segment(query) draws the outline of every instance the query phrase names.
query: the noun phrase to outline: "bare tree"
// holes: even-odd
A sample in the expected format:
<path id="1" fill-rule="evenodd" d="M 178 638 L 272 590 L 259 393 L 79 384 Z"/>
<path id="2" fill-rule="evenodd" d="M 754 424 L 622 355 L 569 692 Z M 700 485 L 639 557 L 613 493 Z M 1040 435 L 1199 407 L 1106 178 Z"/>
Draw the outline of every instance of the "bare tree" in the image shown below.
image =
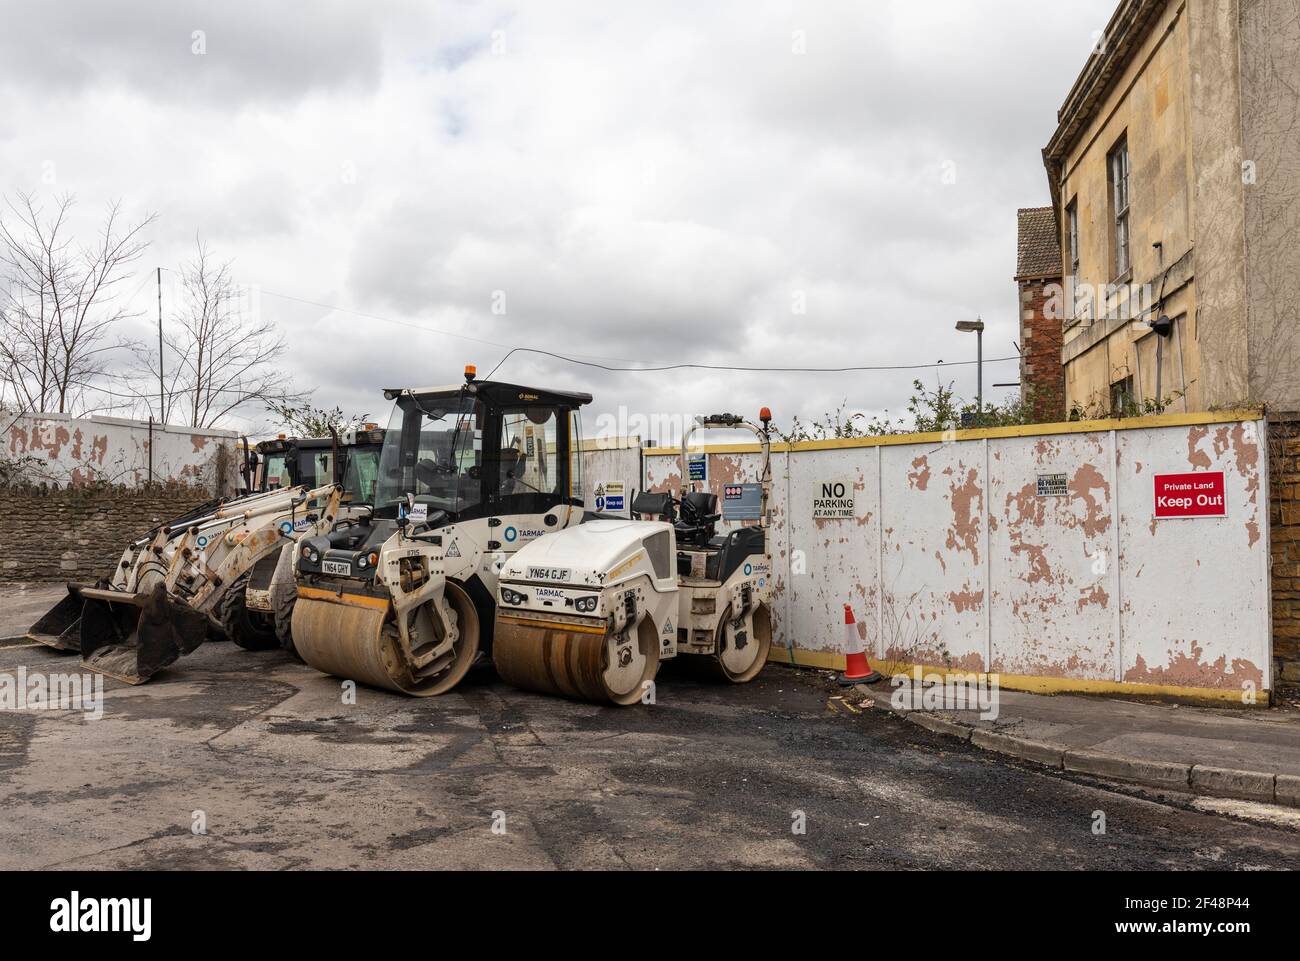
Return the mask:
<path id="1" fill-rule="evenodd" d="M 179 420 L 192 427 L 212 427 L 238 409 L 254 403 L 290 405 L 302 400 L 277 362 L 286 350 L 286 343 L 271 321 L 262 321 L 247 304 L 232 276 L 231 262 L 214 260 L 205 242 L 199 240 L 194 258 L 180 266 L 178 303 L 171 316 L 170 329 L 164 332 L 163 388 L 158 392 L 158 353 L 142 347 L 136 350 L 149 377 L 137 389 L 155 415 L 164 421 Z"/>
<path id="2" fill-rule="evenodd" d="M 94 391 L 96 379 L 105 372 L 107 353 L 123 345 L 110 337 L 117 325 L 130 316 L 118 289 L 149 244 L 142 234 L 155 218 L 153 214 L 133 224 L 123 222 L 120 203 L 110 204 L 94 242 L 79 244 L 71 234 L 70 215 L 76 201 L 70 194 L 57 198 L 48 217 L 32 194 L 20 193 L 6 201 L 0 215 L 0 384 L 21 410 L 77 413 L 87 391 Z"/>

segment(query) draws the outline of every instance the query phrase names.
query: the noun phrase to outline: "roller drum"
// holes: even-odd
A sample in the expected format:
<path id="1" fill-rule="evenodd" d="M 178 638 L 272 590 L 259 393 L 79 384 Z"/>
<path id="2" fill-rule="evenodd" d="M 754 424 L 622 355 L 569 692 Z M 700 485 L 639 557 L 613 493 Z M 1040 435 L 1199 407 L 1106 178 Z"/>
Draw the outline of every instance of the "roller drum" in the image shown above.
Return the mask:
<path id="1" fill-rule="evenodd" d="M 762 670 L 766 664 L 771 644 L 771 624 L 770 613 L 766 605 L 759 604 L 738 625 L 731 622 L 728 611 L 719 624 L 717 631 L 717 652 L 715 656 L 716 671 L 723 680 L 737 685 L 751 682 Z"/>
<path id="2" fill-rule="evenodd" d="M 471 600 L 458 585 L 447 584 L 447 597 L 456 616 L 459 638 L 451 654 L 429 665 L 408 658 L 388 607 L 307 596 L 302 588 L 293 609 L 291 628 L 294 646 L 304 662 L 324 673 L 419 697 L 436 696 L 454 688 L 468 671 L 478 651 L 480 630 L 477 613 Z M 413 620 L 419 635 L 427 639 L 433 634 L 433 619 L 423 607 L 416 611 Z"/>
<path id="3" fill-rule="evenodd" d="M 643 620 L 636 640 L 628 640 L 599 631 L 554 623 L 530 622 L 514 617 L 498 617 L 494 631 L 493 658 L 499 674 L 510 685 L 523 689 L 597 703 L 625 706 L 637 703 L 643 695 L 646 683 L 654 680 L 658 667 L 658 645 L 652 623 Z"/>

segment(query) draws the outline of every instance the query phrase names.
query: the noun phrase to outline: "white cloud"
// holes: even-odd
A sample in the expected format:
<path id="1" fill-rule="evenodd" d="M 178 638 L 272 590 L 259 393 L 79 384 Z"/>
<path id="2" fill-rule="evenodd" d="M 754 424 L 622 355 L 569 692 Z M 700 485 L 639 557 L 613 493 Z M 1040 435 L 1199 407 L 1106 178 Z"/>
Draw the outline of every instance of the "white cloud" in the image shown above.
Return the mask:
<path id="1" fill-rule="evenodd" d="M 0 47 L 0 178 L 10 189 L 75 192 L 87 209 L 121 196 L 130 209 L 159 211 L 152 260 L 175 266 L 201 234 L 248 284 L 492 341 L 653 363 L 828 366 L 969 360 L 974 344 L 952 330 L 955 320 L 984 316 L 990 356 L 1010 356 L 1017 334 L 1014 290 L 1015 208 L 1048 201 L 1039 150 L 1113 0 L 1043 6 L 1030 0 L 898 2 L 580 4 L 568 1 L 525 4 L 164 3 L 132 10 L 99 3 L 12 3 Z M 382 414 L 381 386 L 454 381 L 467 360 L 489 370 L 504 351 L 266 296 L 260 301 L 295 343 L 285 373 L 317 391 L 317 403 Z M 501 376 L 592 390 L 596 411 L 772 407 L 782 419 L 818 414 L 846 399 L 855 410 L 903 409 L 913 375 L 610 374 L 517 354 Z M 1016 379 L 1014 363 L 988 370 L 985 382 Z M 946 372 L 973 394 L 973 370 Z M 205 30 L 206 54 L 191 53 L 192 31 Z M 507 314 L 491 313 L 494 291 L 505 291 Z M 796 292 L 807 298 L 806 316 L 790 312 Z"/>

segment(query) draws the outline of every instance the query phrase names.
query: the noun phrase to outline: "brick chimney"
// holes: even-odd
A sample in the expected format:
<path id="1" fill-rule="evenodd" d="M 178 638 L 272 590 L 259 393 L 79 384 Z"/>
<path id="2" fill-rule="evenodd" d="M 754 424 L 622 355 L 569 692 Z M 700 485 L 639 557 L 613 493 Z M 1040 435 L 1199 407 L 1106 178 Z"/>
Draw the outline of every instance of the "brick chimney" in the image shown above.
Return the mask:
<path id="1" fill-rule="evenodd" d="M 1065 376 L 1061 356 L 1063 344 L 1063 328 L 1061 320 L 1047 318 L 1045 307 L 1055 289 L 1059 303 L 1063 272 L 1058 232 L 1053 207 L 1019 209 L 1018 214 L 1018 249 L 1016 281 L 1019 294 L 1022 396 L 1030 406 L 1035 420 L 1041 422 L 1065 421 Z"/>

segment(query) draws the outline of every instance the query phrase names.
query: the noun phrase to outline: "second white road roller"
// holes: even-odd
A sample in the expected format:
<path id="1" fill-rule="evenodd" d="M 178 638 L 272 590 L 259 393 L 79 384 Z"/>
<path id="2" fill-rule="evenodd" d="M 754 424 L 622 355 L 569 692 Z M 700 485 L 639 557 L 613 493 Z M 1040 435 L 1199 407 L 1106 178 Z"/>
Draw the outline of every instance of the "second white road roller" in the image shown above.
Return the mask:
<path id="1" fill-rule="evenodd" d="M 669 493 L 640 493 L 633 502 L 633 514 L 662 520 L 593 520 L 533 541 L 507 559 L 500 572 L 493 659 L 501 678 L 519 688 L 623 707 L 651 700 L 660 663 L 679 656 L 699 659 L 724 681 L 745 684 L 762 672 L 771 644 L 772 564 L 768 540 L 770 491 L 770 413 L 764 408 L 758 426 L 730 413 L 698 418 L 681 442 L 681 478 L 688 478 L 688 447 L 697 429 L 751 430 L 758 438 L 762 455 L 757 523 L 717 536 L 716 527 L 721 518 L 716 494 L 685 488 L 676 499 Z"/>

